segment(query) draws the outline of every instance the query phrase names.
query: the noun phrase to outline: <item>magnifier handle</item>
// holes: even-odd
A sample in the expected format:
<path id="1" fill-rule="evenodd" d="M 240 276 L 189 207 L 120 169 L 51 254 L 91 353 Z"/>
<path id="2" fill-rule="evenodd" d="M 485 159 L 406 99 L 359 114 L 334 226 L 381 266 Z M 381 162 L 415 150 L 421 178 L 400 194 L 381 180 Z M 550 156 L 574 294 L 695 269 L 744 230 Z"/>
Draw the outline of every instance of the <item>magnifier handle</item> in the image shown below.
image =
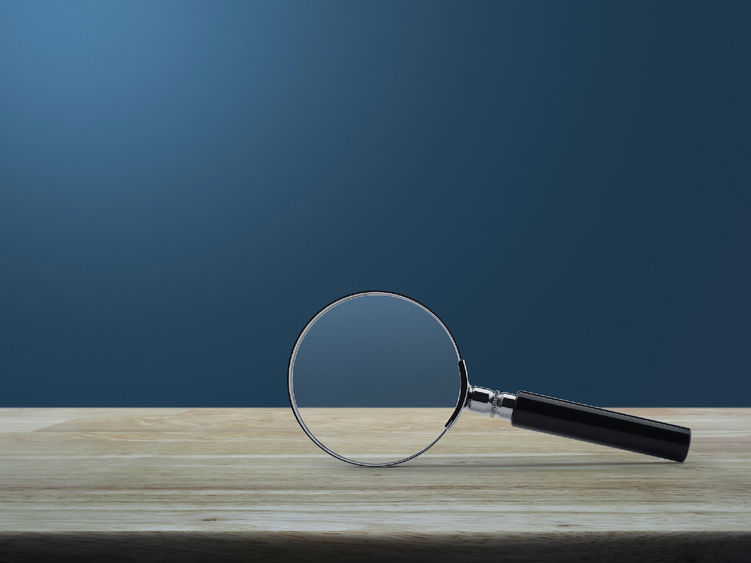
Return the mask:
<path id="1" fill-rule="evenodd" d="M 510 418 L 513 426 L 581 440 L 681 462 L 685 460 L 690 444 L 691 432 L 688 428 L 616 412 L 520 390 L 516 395 L 515 403 Z"/>

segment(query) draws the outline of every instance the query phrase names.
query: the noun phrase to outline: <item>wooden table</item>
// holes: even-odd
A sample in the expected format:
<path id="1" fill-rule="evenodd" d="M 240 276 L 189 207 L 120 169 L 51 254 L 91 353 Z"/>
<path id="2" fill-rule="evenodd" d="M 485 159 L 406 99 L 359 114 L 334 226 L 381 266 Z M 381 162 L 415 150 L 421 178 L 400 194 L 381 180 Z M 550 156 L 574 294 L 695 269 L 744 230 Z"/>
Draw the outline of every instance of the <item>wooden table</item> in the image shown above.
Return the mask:
<path id="1" fill-rule="evenodd" d="M 324 455 L 302 432 L 288 409 L 0 409 L 0 561 L 68 557 L 72 560 L 210 560 L 223 559 L 390 560 L 425 558 L 442 560 L 621 561 L 636 558 L 646 561 L 751 561 L 751 409 L 623 409 L 631 413 L 691 427 L 694 441 L 687 462 L 680 464 L 513 428 L 500 420 L 464 413 L 454 428 L 428 453 L 406 464 L 388 469 L 357 468 Z M 409 412 L 391 412 L 409 424 Z"/>

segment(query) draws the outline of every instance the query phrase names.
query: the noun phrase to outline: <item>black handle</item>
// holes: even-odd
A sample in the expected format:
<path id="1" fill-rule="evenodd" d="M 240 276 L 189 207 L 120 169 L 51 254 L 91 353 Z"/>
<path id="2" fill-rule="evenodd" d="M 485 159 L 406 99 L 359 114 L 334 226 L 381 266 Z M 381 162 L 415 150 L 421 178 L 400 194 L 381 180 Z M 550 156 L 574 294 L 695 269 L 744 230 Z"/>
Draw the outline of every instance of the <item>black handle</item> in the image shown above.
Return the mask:
<path id="1" fill-rule="evenodd" d="M 516 401 L 511 416 L 511 424 L 516 427 L 536 430 L 552 434 L 581 440 L 681 462 L 685 460 L 690 444 L 691 432 L 688 428 L 616 412 L 519 390 L 516 396 Z"/>

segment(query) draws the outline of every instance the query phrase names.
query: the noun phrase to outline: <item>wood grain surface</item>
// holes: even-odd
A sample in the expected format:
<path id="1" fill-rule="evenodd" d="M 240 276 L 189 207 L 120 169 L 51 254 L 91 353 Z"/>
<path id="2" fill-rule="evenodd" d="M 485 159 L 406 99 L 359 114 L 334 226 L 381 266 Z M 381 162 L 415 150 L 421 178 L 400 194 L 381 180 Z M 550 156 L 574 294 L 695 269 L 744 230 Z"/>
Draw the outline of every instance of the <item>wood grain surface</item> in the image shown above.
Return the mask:
<path id="1" fill-rule="evenodd" d="M 568 561 L 572 560 L 751 561 L 751 409 L 621 409 L 629 413 L 692 427 L 693 439 L 687 462 L 680 464 L 514 428 L 505 422 L 465 412 L 451 431 L 422 457 L 389 469 L 358 468 L 326 456 L 304 435 L 288 409 L 73 409 L 0 409 L 0 560 L 184 560 L 251 559 L 363 560 L 384 559 Z M 416 414 L 410 410 L 389 409 L 381 415 L 397 426 L 414 427 Z"/>

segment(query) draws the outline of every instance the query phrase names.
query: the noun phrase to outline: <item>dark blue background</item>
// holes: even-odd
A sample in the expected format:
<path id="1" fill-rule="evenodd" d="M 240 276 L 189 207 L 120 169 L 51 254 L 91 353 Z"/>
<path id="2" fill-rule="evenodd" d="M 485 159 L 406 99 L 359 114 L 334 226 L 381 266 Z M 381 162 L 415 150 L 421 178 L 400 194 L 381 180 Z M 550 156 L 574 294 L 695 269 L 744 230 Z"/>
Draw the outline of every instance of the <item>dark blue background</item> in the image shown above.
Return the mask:
<path id="1" fill-rule="evenodd" d="M 296 335 L 315 310 L 343 294 L 368 288 L 403 292 L 431 306 L 450 326 L 468 363 L 472 382 L 512 391 L 521 388 L 602 405 L 751 405 L 751 262 L 751 43 L 749 2 L 422 2 L 210 2 L 38 2 L 24 0 L 0 4 L 0 405 L 286 405 L 285 366 Z"/>

